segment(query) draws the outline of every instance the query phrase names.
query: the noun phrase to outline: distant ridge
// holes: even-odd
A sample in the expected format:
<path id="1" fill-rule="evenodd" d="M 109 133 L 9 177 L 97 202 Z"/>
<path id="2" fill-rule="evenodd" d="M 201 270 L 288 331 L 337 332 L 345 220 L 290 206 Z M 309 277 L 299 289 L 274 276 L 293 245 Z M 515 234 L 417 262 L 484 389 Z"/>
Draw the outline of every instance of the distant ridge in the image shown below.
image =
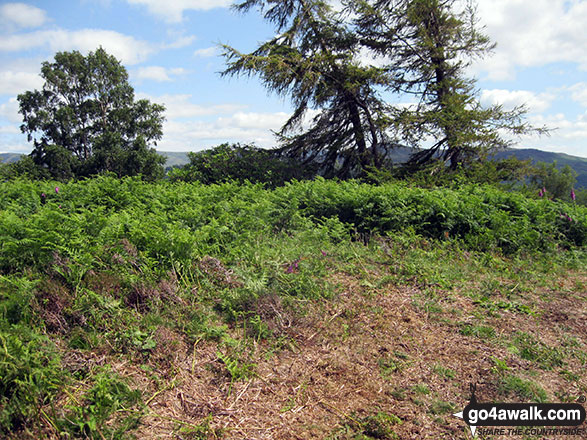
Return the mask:
<path id="1" fill-rule="evenodd" d="M 541 162 L 552 163 L 556 160 L 558 169 L 568 165 L 577 172 L 577 188 L 587 188 L 587 158 L 568 155 L 564 153 L 558 153 L 548 152 L 536 149 L 509 149 L 507 150 L 496 154 L 495 159 L 502 159 L 514 156 L 521 160 L 531 159 L 533 163 Z"/>
<path id="2" fill-rule="evenodd" d="M 17 153 L 0 153 L 0 163 L 10 163 L 17 162 L 24 155 Z"/>
<path id="3" fill-rule="evenodd" d="M 557 162 L 557 167 L 561 168 L 568 165 L 577 172 L 577 188 L 587 188 L 587 158 L 569 155 L 564 153 L 558 153 L 548 152 L 536 149 L 510 149 L 497 153 L 494 158 L 498 160 L 513 156 L 521 160 L 531 159 L 533 163 L 542 162 L 550 163 Z M 157 152 L 167 158 L 166 167 L 182 166 L 188 163 L 189 161 L 187 152 Z M 405 147 L 401 147 L 391 151 L 391 159 L 396 163 L 402 163 L 407 160 L 412 151 L 411 149 Z M 0 153 L 0 163 L 9 163 L 18 161 L 22 155 L 17 153 Z"/>
<path id="4" fill-rule="evenodd" d="M 509 149 L 495 154 L 494 159 L 499 160 L 513 156 L 521 160 L 531 159 L 533 163 L 542 162 L 550 163 L 557 162 L 557 167 L 561 168 L 568 165 L 577 172 L 577 188 L 587 188 L 587 158 L 578 157 L 562 153 L 558 153 L 548 152 L 536 149 Z M 168 158 L 165 167 L 182 166 L 189 162 L 187 152 L 160 152 L 158 153 Z M 409 157 L 413 150 L 406 147 L 400 147 L 391 151 L 390 155 L 393 163 L 404 163 Z"/>
<path id="5" fill-rule="evenodd" d="M 188 152 L 164 152 L 158 151 L 159 154 L 167 158 L 165 165 L 166 168 L 176 167 L 180 167 L 189 163 Z"/>

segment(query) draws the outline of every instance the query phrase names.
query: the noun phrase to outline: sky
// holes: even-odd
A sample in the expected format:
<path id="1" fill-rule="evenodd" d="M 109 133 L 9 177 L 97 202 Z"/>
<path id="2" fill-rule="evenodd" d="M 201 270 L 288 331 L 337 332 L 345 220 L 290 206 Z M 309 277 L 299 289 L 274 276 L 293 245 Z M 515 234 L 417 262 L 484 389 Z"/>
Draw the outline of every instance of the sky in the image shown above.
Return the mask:
<path id="1" fill-rule="evenodd" d="M 118 58 L 127 69 L 137 97 L 166 105 L 164 133 L 156 148 L 160 151 L 197 151 L 227 142 L 254 143 L 262 148 L 276 145 L 274 134 L 291 115 L 292 107 L 288 100 L 268 93 L 256 77 L 222 78 L 219 74 L 225 66 L 218 44 L 228 44 L 242 52 L 249 52 L 274 35 L 274 30 L 255 10 L 243 15 L 230 9 L 231 0 L 27 0 L 20 2 L 0 1 L 0 152 L 29 153 L 33 146 L 19 130 L 22 118 L 18 111 L 17 95 L 27 90 L 42 89 L 43 81 L 39 74 L 42 62 L 52 60 L 56 52 L 77 50 L 85 54 L 100 46 Z M 486 105 L 501 104 L 507 109 L 524 103 L 528 109 L 527 122 L 554 130 L 546 137 L 527 136 L 519 140 L 517 147 L 539 149 L 587 157 L 587 0 L 478 0 L 478 16 L 486 34 L 498 45 L 492 55 L 474 63 L 469 70 L 470 76 L 476 78 L 480 102 Z"/>

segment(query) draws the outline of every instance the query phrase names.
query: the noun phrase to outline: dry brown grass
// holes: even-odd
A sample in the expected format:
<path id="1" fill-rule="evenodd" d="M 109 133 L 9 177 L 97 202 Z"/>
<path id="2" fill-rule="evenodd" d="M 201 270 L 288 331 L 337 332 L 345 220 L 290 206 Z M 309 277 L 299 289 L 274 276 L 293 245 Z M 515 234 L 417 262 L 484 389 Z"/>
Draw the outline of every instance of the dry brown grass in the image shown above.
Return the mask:
<path id="1" fill-rule="evenodd" d="M 462 439 L 471 438 L 463 422 L 450 414 L 465 407 L 470 396 L 469 384 L 477 383 L 477 400 L 482 401 L 525 401 L 516 394 L 505 396 L 499 390 L 500 374 L 493 359 L 506 361 L 509 373 L 531 379 L 545 389 L 553 402 L 564 393 L 577 396 L 587 391 L 587 378 L 583 367 L 577 359 L 568 356 L 566 368 L 582 377 L 573 385 L 554 371 L 542 370 L 509 351 L 502 342 L 518 330 L 536 336 L 543 343 L 552 346 L 559 345 L 562 337 L 572 335 L 585 341 L 585 293 L 576 294 L 573 298 L 550 291 L 547 303 L 542 298 L 544 292 L 536 292 L 536 300 L 545 312 L 532 317 L 505 310 L 497 317 L 488 316 L 484 325 L 493 326 L 498 336 L 494 341 L 461 335 L 458 326 L 430 314 L 415 305 L 414 297 L 423 293 L 416 287 L 393 286 L 377 289 L 362 287 L 358 277 L 340 273 L 332 279 L 340 286 L 339 296 L 330 302 L 310 304 L 307 315 L 294 317 L 274 298 L 264 298 L 257 307 L 277 333 L 288 336 L 295 348 L 272 351 L 268 342 L 252 342 L 251 353 L 256 366 L 254 377 L 238 382 L 231 381 L 218 357 L 216 342 L 201 341 L 188 347 L 179 335 L 165 329 L 157 332 L 158 351 L 153 354 L 152 361 L 163 369 L 164 385 L 149 379 L 142 370 L 127 364 L 121 367 L 119 373 L 131 378 L 145 393 L 149 413 L 137 433 L 138 438 L 162 439 L 213 438 L 238 439 L 311 439 L 324 438 L 368 415 L 382 412 L 398 416 L 403 422 L 394 426 L 394 431 L 400 439 Z M 445 318 L 454 317 L 454 310 L 459 309 L 458 320 L 474 322 L 472 299 L 454 294 L 441 314 Z M 238 329 L 232 329 L 234 338 L 242 337 Z"/>
<path id="2" fill-rule="evenodd" d="M 63 367 L 74 373 L 110 364 L 113 372 L 122 376 L 142 391 L 146 409 L 139 428 L 134 434 L 140 439 L 289 439 L 354 438 L 343 433 L 346 426 L 351 433 L 360 433 L 359 421 L 379 412 L 397 416 L 402 422 L 392 427 L 398 439 L 467 439 L 471 436 L 464 423 L 451 414 L 463 409 L 470 397 L 470 384 L 477 384 L 476 398 L 481 402 L 528 400 L 514 392 L 504 393 L 500 386 L 504 375 L 514 375 L 533 382 L 547 391 L 550 402 L 587 394 L 586 360 L 573 354 L 573 349 L 564 352 L 564 370 L 580 379 L 570 381 L 557 369 L 541 368 L 539 363 L 523 359 L 507 345 L 518 333 L 528 334 L 545 347 L 562 348 L 563 342 L 572 338 L 580 343 L 584 356 L 587 337 L 587 292 L 567 290 L 585 281 L 583 274 L 571 273 L 552 284 L 567 291 L 541 289 L 524 293 L 524 301 L 540 313 L 529 315 L 510 310 L 481 314 L 468 292 L 478 287 L 478 281 L 473 281 L 452 291 L 435 290 L 435 312 L 421 305 L 430 293 L 420 284 L 398 286 L 390 283 L 376 289 L 361 276 L 339 272 L 331 275 L 330 283 L 338 286 L 336 298 L 326 301 L 305 302 L 303 314 L 284 304 L 277 295 L 260 296 L 249 308 L 267 324 L 273 336 L 265 340 L 248 339 L 245 361 L 255 364 L 254 374 L 243 380 L 233 381 L 218 353 L 223 350 L 217 342 L 205 340 L 189 343 L 180 332 L 161 326 L 152 334 L 157 347 L 140 362 L 104 351 L 89 352 L 64 348 Z M 41 286 L 38 300 L 50 299 L 53 305 L 47 308 L 45 319 L 58 330 L 67 323 L 62 317 L 68 305 L 68 298 L 59 282 L 49 280 Z M 171 275 L 169 280 L 146 290 L 147 294 L 168 301 L 181 301 L 176 294 L 177 282 Z M 461 334 L 462 323 L 483 325 L 495 329 L 495 338 L 486 339 Z M 228 284 L 234 281 L 232 273 L 225 273 L 213 261 L 208 261 L 205 268 L 220 273 L 218 282 Z M 228 331 L 235 341 L 246 339 L 242 327 L 235 326 Z M 387 268 L 382 266 L 367 273 L 371 280 L 384 275 Z M 48 439 L 58 438 L 48 424 L 41 434 Z M 62 395 L 56 406 L 65 406 L 74 396 Z M 506 372 L 499 369 L 496 360 L 508 366 Z M 77 395 L 82 395 L 85 389 L 80 385 Z M 102 287 L 108 289 L 108 282 L 102 279 Z M 284 343 L 276 347 L 277 338 Z"/>

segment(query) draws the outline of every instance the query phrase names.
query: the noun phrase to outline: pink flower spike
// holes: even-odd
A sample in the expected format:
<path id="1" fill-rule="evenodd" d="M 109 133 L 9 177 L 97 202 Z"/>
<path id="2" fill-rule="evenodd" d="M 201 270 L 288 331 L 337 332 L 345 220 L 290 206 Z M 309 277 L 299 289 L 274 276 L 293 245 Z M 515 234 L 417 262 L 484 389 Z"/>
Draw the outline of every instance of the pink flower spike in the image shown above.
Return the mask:
<path id="1" fill-rule="evenodd" d="M 540 189 L 538 195 L 540 196 L 538 197 L 543 197 L 543 194 L 542 189 Z"/>
<path id="2" fill-rule="evenodd" d="M 323 250 L 321 250 L 322 256 L 327 256 L 327 253 Z"/>
<path id="3" fill-rule="evenodd" d="M 59 187 L 55 187 L 55 191 L 57 195 L 59 192 Z"/>
<path id="4" fill-rule="evenodd" d="M 576 199 L 576 195 L 573 188 L 572 190 L 571 188 L 571 197 L 572 201 L 575 201 Z"/>

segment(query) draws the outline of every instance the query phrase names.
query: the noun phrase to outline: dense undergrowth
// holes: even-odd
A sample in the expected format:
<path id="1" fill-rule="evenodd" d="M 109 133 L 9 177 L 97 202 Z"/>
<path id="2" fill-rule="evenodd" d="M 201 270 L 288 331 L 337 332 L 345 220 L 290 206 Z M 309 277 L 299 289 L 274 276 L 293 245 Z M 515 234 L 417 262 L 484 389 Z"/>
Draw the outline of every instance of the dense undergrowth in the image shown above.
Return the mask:
<path id="1" fill-rule="evenodd" d="M 327 275 L 340 270 L 364 270 L 365 260 L 393 255 L 402 260 L 393 267 L 393 283 L 414 280 L 449 287 L 484 270 L 508 272 L 567 270 L 583 267 L 587 261 L 584 250 L 587 240 L 587 207 L 530 198 L 485 186 L 464 186 L 459 189 L 428 190 L 395 184 L 377 186 L 351 182 L 317 181 L 297 182 L 272 190 L 250 184 L 200 185 L 104 177 L 73 183 L 15 181 L 0 184 L 0 436 L 124 438 L 145 413 L 146 399 L 127 380 L 111 372 L 106 359 L 121 355 L 147 370 L 170 361 L 154 349 L 163 343 L 160 330 L 165 327 L 181 335 L 189 345 L 202 339 L 218 341 L 218 358 L 230 380 L 238 381 L 255 373 L 247 341 L 270 339 L 277 350 L 287 348 L 288 341 L 272 328 L 268 304 L 276 299 L 303 314 L 304 303 L 330 297 L 336 292 Z M 438 264 L 465 254 L 474 256 L 467 274 Z M 243 329 L 245 338 L 235 339 L 228 330 L 235 325 Z M 513 301 L 511 307 L 524 307 Z"/>

